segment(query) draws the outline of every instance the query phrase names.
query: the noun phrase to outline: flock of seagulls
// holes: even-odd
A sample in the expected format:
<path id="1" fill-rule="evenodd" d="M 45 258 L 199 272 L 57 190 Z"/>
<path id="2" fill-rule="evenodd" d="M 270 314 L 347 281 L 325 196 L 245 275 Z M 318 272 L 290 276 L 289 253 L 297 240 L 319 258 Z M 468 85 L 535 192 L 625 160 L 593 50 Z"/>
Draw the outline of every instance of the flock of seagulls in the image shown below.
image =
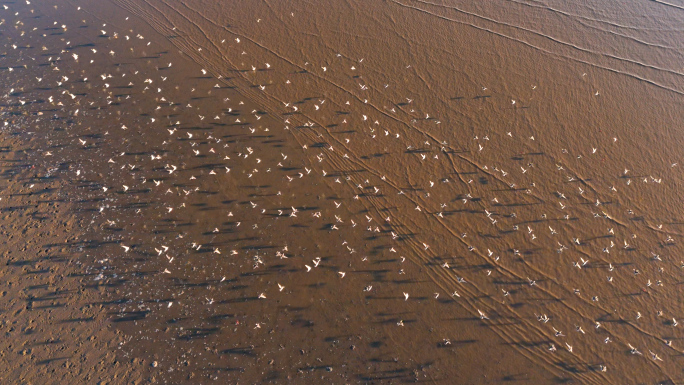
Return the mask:
<path id="1" fill-rule="evenodd" d="M 520 321 L 522 334 L 541 343 L 523 347 L 535 355 L 562 354 L 573 363 L 607 372 L 611 362 L 594 362 L 606 351 L 622 350 L 659 364 L 684 351 L 678 344 L 678 315 L 667 310 L 684 264 L 673 251 L 680 235 L 657 223 L 632 220 L 646 214 L 639 204 L 630 205 L 632 191 L 647 188 L 657 190 L 678 167 L 672 160 L 666 169 L 645 171 L 636 176 L 599 169 L 605 180 L 590 180 L 577 172 L 622 144 L 617 136 L 579 148 L 557 148 L 557 154 L 503 159 L 505 150 L 521 153 L 545 139 L 501 127 L 478 130 L 468 137 L 442 129 L 449 113 L 421 104 L 421 96 L 390 94 L 402 84 L 374 80 L 365 60 L 334 53 L 322 64 L 256 60 L 264 52 L 244 36 L 228 32 L 215 43 L 228 56 L 242 57 L 237 93 L 228 86 L 226 73 L 213 61 L 197 58 L 199 68 L 175 66 L 144 36 L 125 27 L 104 22 L 69 39 L 51 40 L 62 45 L 36 47 L 17 41 L 5 46 L 17 62 L 4 68 L 21 80 L 2 97 L 7 104 L 29 108 L 34 124 L 49 125 L 48 116 L 69 116 L 72 135 L 70 145 L 41 148 L 46 168 L 69 163 L 66 174 L 95 205 L 92 226 L 102 232 L 102 240 L 119 246 L 106 249 L 109 261 L 93 268 L 99 280 L 114 280 L 130 265 L 155 269 L 159 282 L 178 282 L 201 273 L 210 285 L 225 285 L 234 277 L 279 269 L 278 278 L 249 282 L 243 296 L 261 301 L 288 300 L 304 290 L 300 280 L 322 279 L 370 300 L 387 294 L 400 302 L 438 301 L 470 313 L 476 322 L 501 328 L 507 317 Z M 216 309 L 221 303 L 216 292 L 200 301 L 172 285 L 155 288 L 138 283 L 119 311 L 179 312 L 183 307 Z M 405 275 L 427 277 L 431 283 L 428 297 L 391 283 Z M 360 273 L 389 258 L 391 279 L 365 280 Z M 72 31 L 79 27 L 55 21 L 49 28 L 20 31 L 33 39 L 52 31 Z M 303 98 L 304 82 L 319 87 L 340 84 L 341 90 Z M 282 233 L 295 226 L 308 226 L 311 239 L 290 239 Z M 21 29 L 21 16 L 5 4 L 3 22 Z M 526 102 L 500 95 L 499 108 L 517 108 Z M 315 188 L 335 195 L 331 199 L 306 201 Z M 622 295 L 647 293 L 635 304 L 623 304 Z M 140 300 L 147 296 L 163 298 L 161 308 Z M 127 67 L 121 63 L 141 56 L 153 58 Z M 267 142 L 278 134 L 287 144 L 277 147 Z M 492 94 L 487 86 L 476 85 L 474 95 Z M 620 310 L 644 306 L 629 318 Z M 269 319 L 259 319 L 251 330 L 268 326 Z M 278 246 L 252 247 L 249 238 L 264 246 L 274 239 Z M 280 102 L 258 107 L 248 100 Z M 610 97 L 595 90 L 585 97 Z M 307 241 L 319 246 L 306 251 Z M 409 327 L 404 318 L 395 325 Z M 79 17 L 90 17 L 79 7 Z M 125 115 L 110 113 L 120 107 Z"/>

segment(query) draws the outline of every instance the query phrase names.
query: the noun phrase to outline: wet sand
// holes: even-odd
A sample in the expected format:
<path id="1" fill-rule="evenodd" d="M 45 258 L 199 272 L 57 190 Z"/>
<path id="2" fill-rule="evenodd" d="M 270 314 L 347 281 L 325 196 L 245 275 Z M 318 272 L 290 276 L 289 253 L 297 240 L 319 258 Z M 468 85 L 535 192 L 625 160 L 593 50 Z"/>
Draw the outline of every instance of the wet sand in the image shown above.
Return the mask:
<path id="1" fill-rule="evenodd" d="M 624 6 L 597 0 L 573 6 L 559 2 L 503 1 L 485 5 L 425 1 L 263 2 L 218 5 L 213 1 L 112 0 L 98 4 L 61 0 L 52 4 L 15 2 L 0 10 L 2 41 L 2 186 L 3 284 L 0 377 L 6 383 L 400 383 L 532 383 L 645 384 L 682 382 L 682 233 L 682 67 L 684 9 L 676 2 L 645 1 Z"/>

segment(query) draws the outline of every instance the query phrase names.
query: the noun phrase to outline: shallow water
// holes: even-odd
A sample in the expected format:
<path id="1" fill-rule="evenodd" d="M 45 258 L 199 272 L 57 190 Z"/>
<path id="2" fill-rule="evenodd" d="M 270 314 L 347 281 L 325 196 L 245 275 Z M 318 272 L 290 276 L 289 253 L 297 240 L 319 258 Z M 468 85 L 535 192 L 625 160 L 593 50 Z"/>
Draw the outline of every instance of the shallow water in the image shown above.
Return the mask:
<path id="1" fill-rule="evenodd" d="M 2 135 L 19 138 L 43 183 L 59 183 L 48 194 L 68 201 L 70 223 L 77 223 L 66 259 L 81 270 L 79 283 L 97 299 L 93 317 L 112 327 L 121 342 L 110 347 L 128 375 L 166 383 L 263 382 L 397 383 L 401 382 L 482 383 L 520 381 L 534 383 L 681 383 L 681 293 L 681 158 L 683 11 L 680 3 L 652 1 L 634 4 L 501 1 L 475 4 L 413 0 L 237 3 L 111 0 L 97 6 L 74 0 L 55 5 L 11 3 L 3 12 L 4 66 L 5 107 L 12 118 Z M 57 367 L 76 358 L 34 348 L 32 360 Z M 35 202 L 34 195 L 6 194 L 7 205 Z M 76 308 L 81 294 L 68 294 L 64 308 Z M 18 379 L 32 369 L 15 368 L 8 375 Z M 98 378 L 113 379 L 105 367 Z"/>

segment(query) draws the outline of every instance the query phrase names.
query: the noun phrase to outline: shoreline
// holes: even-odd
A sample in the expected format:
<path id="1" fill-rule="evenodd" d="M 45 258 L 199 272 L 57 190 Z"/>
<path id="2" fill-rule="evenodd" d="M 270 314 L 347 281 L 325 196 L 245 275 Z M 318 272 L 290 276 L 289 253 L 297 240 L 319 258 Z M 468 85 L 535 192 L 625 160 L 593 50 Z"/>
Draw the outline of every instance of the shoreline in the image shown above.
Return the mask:
<path id="1" fill-rule="evenodd" d="M 681 98 L 620 72 L 676 86 L 677 75 L 667 68 L 679 54 L 654 43 L 632 53 L 665 52 L 653 63 L 595 51 L 601 44 L 581 41 L 584 25 L 591 25 L 597 37 L 622 40 L 603 19 L 572 19 L 584 9 L 568 10 L 557 22 L 570 28 L 564 39 L 593 48 L 571 50 L 554 40 L 556 31 L 538 24 L 537 8 L 517 27 L 492 8 L 457 9 L 426 3 L 371 5 L 338 4 L 340 18 L 295 4 L 213 5 L 200 0 L 181 5 L 156 0 L 141 4 L 124 1 L 96 7 L 67 0 L 54 7 L 21 3 L 18 16 L 5 11 L 6 38 L 6 88 L 16 88 L 4 113 L 14 113 L 15 122 L 0 132 L 4 153 L 16 156 L 3 167 L 2 223 L 9 242 L 3 251 L 5 332 L 2 379 L 31 383 L 45 376 L 78 382 L 143 383 L 275 382 L 392 383 L 415 381 L 484 383 L 504 381 L 601 383 L 634 378 L 676 382 L 680 350 L 676 324 L 681 226 L 677 192 L 682 190 L 677 145 L 684 137 L 675 129 Z M 655 41 L 662 37 L 644 26 L 630 40 Z M 633 355 L 631 346 L 655 351 L 663 361 Z M 432 24 L 435 36 L 418 33 Z M 524 4 L 506 4 L 516 14 Z"/>

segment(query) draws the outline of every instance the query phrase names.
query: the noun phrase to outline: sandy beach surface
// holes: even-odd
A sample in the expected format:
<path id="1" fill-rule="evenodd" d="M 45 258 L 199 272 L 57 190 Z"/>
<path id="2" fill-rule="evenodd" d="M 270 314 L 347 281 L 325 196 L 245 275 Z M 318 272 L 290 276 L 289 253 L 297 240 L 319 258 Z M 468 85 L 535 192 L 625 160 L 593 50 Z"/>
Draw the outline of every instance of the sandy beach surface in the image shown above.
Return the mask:
<path id="1" fill-rule="evenodd" d="M 684 86 L 684 5 L 681 1 L 585 2 L 506 0 L 471 2 L 452 0 L 302 1 L 126 0 L 15 0 L 0 6 L 0 267 L 0 382 L 8 384 L 263 384 L 389 384 L 412 383 L 467 384 L 684 384 L 683 204 Z"/>

